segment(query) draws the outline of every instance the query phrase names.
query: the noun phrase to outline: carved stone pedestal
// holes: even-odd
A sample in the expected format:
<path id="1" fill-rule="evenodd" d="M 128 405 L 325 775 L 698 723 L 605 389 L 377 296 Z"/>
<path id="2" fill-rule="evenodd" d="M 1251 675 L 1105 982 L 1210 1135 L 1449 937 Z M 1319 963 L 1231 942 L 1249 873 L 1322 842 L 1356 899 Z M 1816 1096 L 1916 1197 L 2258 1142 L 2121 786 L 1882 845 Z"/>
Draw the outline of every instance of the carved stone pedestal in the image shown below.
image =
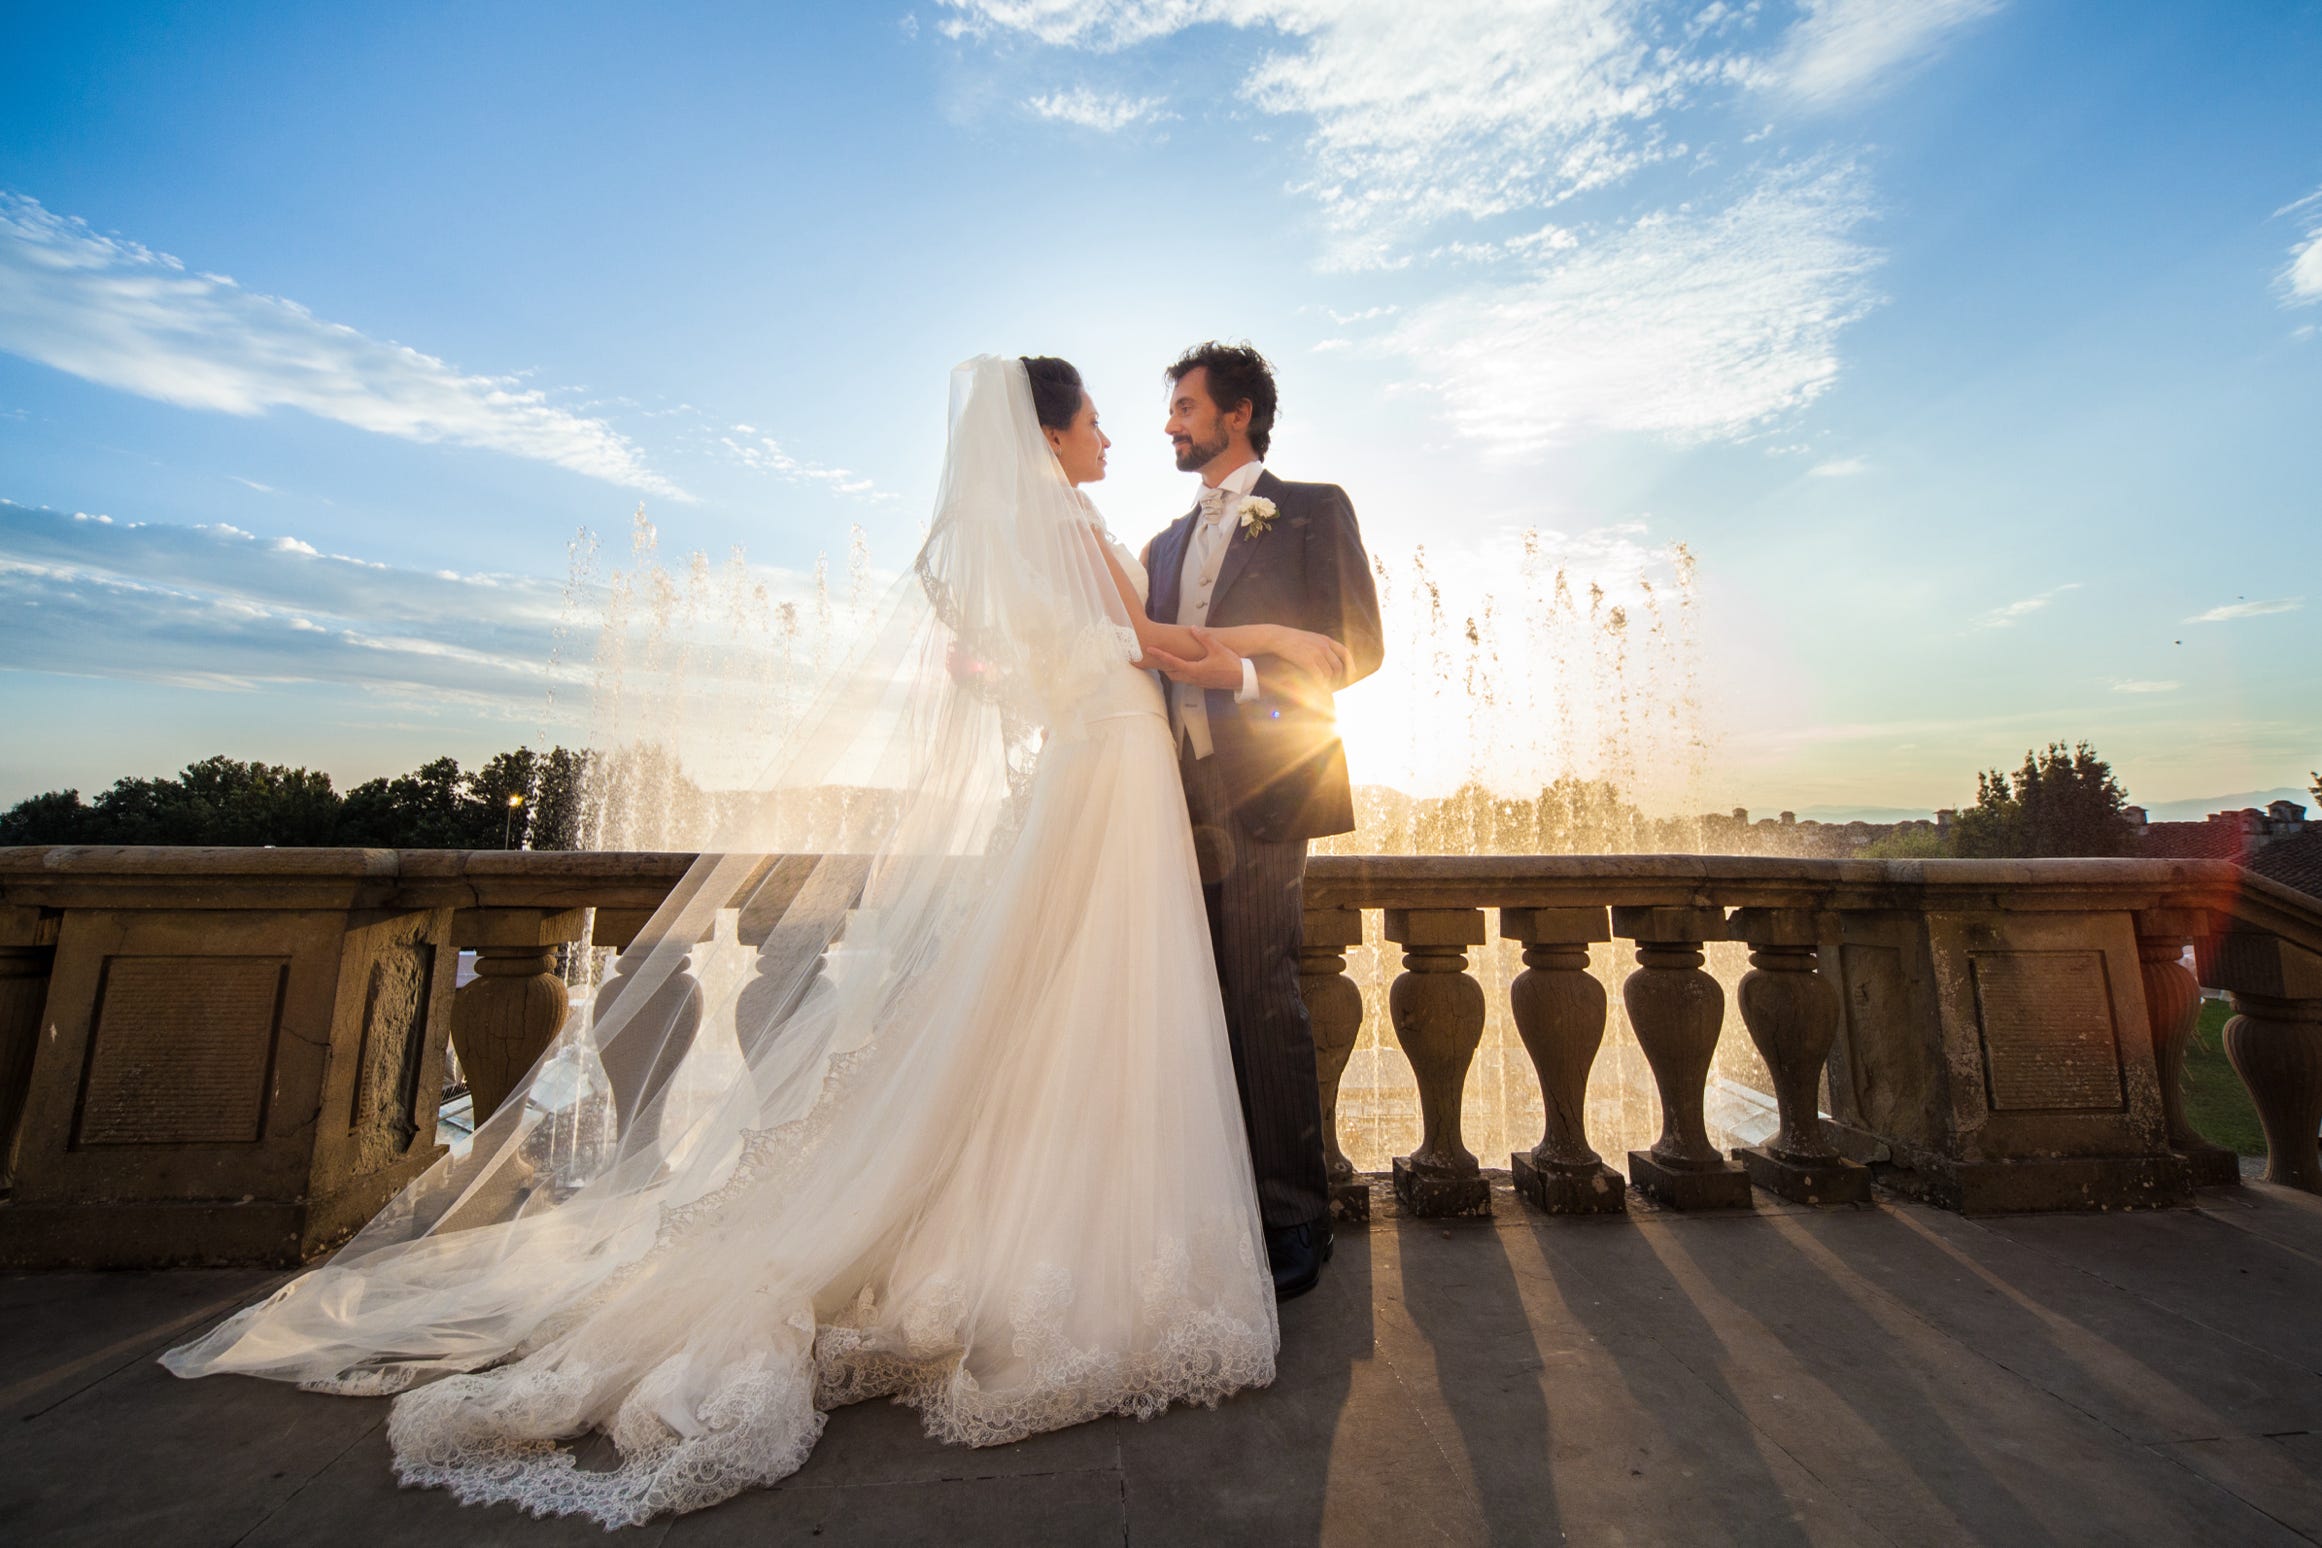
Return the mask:
<path id="1" fill-rule="evenodd" d="M 2200 910 L 2145 910 L 2134 917 L 2143 986 L 2168 1143 L 2183 1159 L 2194 1186 L 2234 1186 L 2240 1183 L 2239 1159 L 2233 1152 L 2203 1139 L 2192 1127 L 2185 1112 L 2182 1083 L 2186 1055 L 2200 1011 L 2201 999 L 2198 982 L 2182 963 L 2185 944 L 2206 933 L 2206 922 Z"/>
<path id="2" fill-rule="evenodd" d="M 1304 914 L 1300 966 L 1300 987 L 1309 1015 L 1315 1049 L 1332 1217 L 1344 1222 L 1361 1223 L 1370 1220 L 1370 1186 L 1344 1154 L 1339 1141 L 1336 1106 L 1340 1082 L 1360 1028 L 1363 1010 L 1360 989 L 1345 972 L 1345 950 L 1363 941 L 1362 915 L 1358 909 L 1311 909 Z"/>
<path id="3" fill-rule="evenodd" d="M 599 1057 L 613 1096 L 623 1145 L 632 1153 L 657 1133 L 663 1092 L 692 1048 L 703 1018 L 702 989 L 690 954 L 669 961 L 654 942 L 638 943 L 652 915 L 646 910 L 597 909 L 591 922 L 590 943 L 619 953 L 594 998 L 592 1023 Z M 719 916 L 712 914 L 691 945 L 715 940 Z M 642 994 L 634 1006 L 616 1017 L 615 1008 L 634 994 Z"/>
<path id="4" fill-rule="evenodd" d="M 1413 1067 L 1421 1103 L 1423 1133 L 1420 1148 L 1392 1163 L 1397 1203 L 1409 1214 L 1422 1217 L 1490 1214 L 1490 1190 L 1474 1155 L 1461 1142 L 1462 1088 L 1483 1028 L 1484 1002 L 1481 986 L 1466 971 L 1466 949 L 1486 940 L 1480 908 L 1387 909 L 1385 935 L 1405 948 L 1404 972 L 1392 983 L 1389 1000 L 1391 1020 L 1399 1043 Z"/>
<path id="5" fill-rule="evenodd" d="M 2225 1027 L 2224 1044 L 2229 1060 L 2252 1096 L 2268 1146 L 2265 1181 L 2322 1194 L 2322 1148 L 2317 1145 L 2317 1128 L 2322 1125 L 2322 957 L 2270 936 L 2232 931 L 2216 939 L 2207 980 L 2230 990 L 2237 1015 Z"/>
<path id="6" fill-rule="evenodd" d="M 1514 1020 L 1534 1063 L 1543 1096 L 1545 1133 L 1534 1150 L 1510 1156 L 1516 1191 L 1531 1206 L 1550 1214 L 1622 1212 L 1626 1209 L 1626 1179 L 1604 1163 L 1585 1135 L 1585 1101 L 1589 1072 L 1602 1041 L 1607 1007 L 1603 988 L 1588 971 L 1590 943 L 1611 939 L 1605 908 L 1503 908 L 1500 919 L 1502 937 L 1523 942 L 1525 969 L 1510 986 Z"/>
<path id="7" fill-rule="evenodd" d="M 1869 1204 L 1872 1195 L 1869 1169 L 1840 1155 L 1825 1134 L 1817 1106 L 1821 1077 L 1841 1019 L 1837 989 L 1818 971 L 1817 922 L 1810 909 L 1743 908 L 1728 923 L 1733 935 L 1752 944 L 1752 971 L 1742 979 L 1737 995 L 1745 1024 L 1775 1086 L 1779 1116 L 1779 1132 L 1764 1145 L 1733 1150 L 1753 1183 L 1793 1202 L 1812 1204 Z"/>
<path id="8" fill-rule="evenodd" d="M 1432 1169 L 1416 1163 L 1409 1156 L 1393 1158 L 1392 1180 L 1398 1206 L 1406 1213 L 1421 1218 L 1440 1218 L 1491 1215 L 1490 1182 L 1478 1172 L 1469 1176 L 1450 1169 Z"/>
<path id="9" fill-rule="evenodd" d="M 1812 1205 L 1856 1205 L 1872 1203 L 1872 1178 L 1868 1167 L 1838 1156 L 1819 1162 L 1788 1160 L 1763 1147 L 1734 1148 L 1732 1158 L 1741 1163 L 1752 1185 L 1794 1202 Z"/>
<path id="10" fill-rule="evenodd" d="M 1624 1004 L 1640 1046 L 1654 1074 L 1663 1114 L 1663 1132 L 1649 1151 L 1629 1151 L 1630 1182 L 1651 1198 L 1673 1209 L 1694 1210 L 1749 1207 L 1751 1198 L 1749 1174 L 1728 1162 L 1706 1136 L 1704 1087 L 1723 1019 L 1723 990 L 1703 968 L 1702 942 L 1725 936 L 1723 912 L 1713 907 L 1614 907 L 1612 925 L 1615 935 L 1636 941 L 1639 967 L 1623 983 Z"/>
<path id="11" fill-rule="evenodd" d="M 1531 1154 L 1516 1152 L 1510 1157 L 1515 1191 L 1529 1206 L 1549 1214 L 1623 1213 L 1627 1210 L 1626 1178 L 1602 1161 L 1566 1165 L 1536 1162 Z"/>
<path id="12" fill-rule="evenodd" d="M 454 945 L 475 951 L 475 978 L 456 992 L 452 1003 L 450 1038 L 471 1093 L 474 1118 L 479 1126 L 493 1114 L 562 1028 L 568 1007 L 568 991 L 556 968 L 556 946 L 582 938 L 583 909 L 492 908 L 461 909 L 453 918 Z"/>

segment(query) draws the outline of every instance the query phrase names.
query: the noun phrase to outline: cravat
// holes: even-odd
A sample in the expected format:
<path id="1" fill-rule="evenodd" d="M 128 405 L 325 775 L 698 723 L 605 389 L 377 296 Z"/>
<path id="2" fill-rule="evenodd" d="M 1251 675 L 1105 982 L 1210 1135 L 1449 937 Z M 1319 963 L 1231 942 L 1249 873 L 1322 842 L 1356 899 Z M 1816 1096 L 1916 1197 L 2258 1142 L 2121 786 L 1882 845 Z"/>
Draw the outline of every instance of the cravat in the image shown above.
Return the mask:
<path id="1" fill-rule="evenodd" d="M 1225 530 L 1225 504 L 1232 497 L 1222 488 L 1205 488 L 1199 497 L 1200 521 L 1195 534 L 1196 561 L 1195 574 L 1204 575 L 1218 543 Z"/>

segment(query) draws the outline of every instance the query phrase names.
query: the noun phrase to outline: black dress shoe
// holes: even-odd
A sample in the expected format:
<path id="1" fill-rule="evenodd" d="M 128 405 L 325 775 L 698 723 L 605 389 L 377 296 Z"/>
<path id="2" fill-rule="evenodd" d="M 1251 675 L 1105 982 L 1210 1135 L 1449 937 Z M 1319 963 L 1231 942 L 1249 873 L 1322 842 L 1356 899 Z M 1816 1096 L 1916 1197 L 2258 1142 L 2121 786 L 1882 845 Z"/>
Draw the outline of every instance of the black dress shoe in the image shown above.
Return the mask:
<path id="1" fill-rule="evenodd" d="M 1319 1281 L 1322 1265 L 1331 1258 L 1334 1242 L 1328 1218 L 1289 1227 L 1268 1229 L 1265 1234 L 1268 1255 L 1278 1302 L 1292 1299 L 1313 1289 Z"/>

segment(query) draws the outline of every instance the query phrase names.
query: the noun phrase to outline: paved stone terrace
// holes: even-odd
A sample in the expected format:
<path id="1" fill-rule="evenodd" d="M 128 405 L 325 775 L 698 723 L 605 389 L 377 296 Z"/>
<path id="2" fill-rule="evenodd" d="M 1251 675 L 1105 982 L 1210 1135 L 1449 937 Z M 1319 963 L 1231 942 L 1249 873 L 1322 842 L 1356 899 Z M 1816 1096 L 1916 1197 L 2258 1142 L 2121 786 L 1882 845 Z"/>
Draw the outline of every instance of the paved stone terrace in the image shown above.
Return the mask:
<path id="1" fill-rule="evenodd" d="M 1748 1217 L 1544 1221 L 1526 1214 L 1502 1184 L 1494 1220 L 1444 1224 L 1386 1217 L 1342 1242 L 1324 1289 L 1286 1309 L 1279 1382 L 1218 1410 L 1091 1426 L 979 1453 L 926 1441 L 907 1411 L 876 1404 L 838 1413 L 810 1466 L 783 1487 L 620 1537 L 639 1544 L 811 1541 L 818 1544 L 2131 1543 L 2262 1545 L 2322 1542 L 2322 1200 L 2260 1185 L 2205 1194 L 2200 1208 L 2154 1214 L 1966 1220 L 1882 1196 L 1875 1210 L 1820 1213 L 1767 1204 Z M 397 1490 L 388 1471 L 383 1402 L 327 1398 L 242 1379 L 176 1381 L 151 1356 L 278 1281 L 255 1271 L 0 1276 L 0 1543 L 553 1545 L 604 1541 L 593 1525 L 458 1508 L 443 1494 Z"/>

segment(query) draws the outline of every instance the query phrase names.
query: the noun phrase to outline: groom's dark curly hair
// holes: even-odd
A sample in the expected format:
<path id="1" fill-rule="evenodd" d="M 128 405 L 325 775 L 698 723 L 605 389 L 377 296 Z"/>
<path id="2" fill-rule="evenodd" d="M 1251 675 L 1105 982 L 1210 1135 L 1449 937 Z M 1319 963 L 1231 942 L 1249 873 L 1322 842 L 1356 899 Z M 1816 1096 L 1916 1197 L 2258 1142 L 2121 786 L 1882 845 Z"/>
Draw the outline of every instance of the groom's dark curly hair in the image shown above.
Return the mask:
<path id="1" fill-rule="evenodd" d="M 1209 396 L 1221 412 L 1230 412 L 1246 400 L 1252 407 L 1248 434 L 1252 449 L 1262 458 L 1266 453 L 1277 410 L 1277 390 L 1271 363 L 1252 346 L 1208 341 L 1186 350 L 1165 372 L 1166 379 L 1173 387 L 1195 368 L 1205 368 Z"/>

